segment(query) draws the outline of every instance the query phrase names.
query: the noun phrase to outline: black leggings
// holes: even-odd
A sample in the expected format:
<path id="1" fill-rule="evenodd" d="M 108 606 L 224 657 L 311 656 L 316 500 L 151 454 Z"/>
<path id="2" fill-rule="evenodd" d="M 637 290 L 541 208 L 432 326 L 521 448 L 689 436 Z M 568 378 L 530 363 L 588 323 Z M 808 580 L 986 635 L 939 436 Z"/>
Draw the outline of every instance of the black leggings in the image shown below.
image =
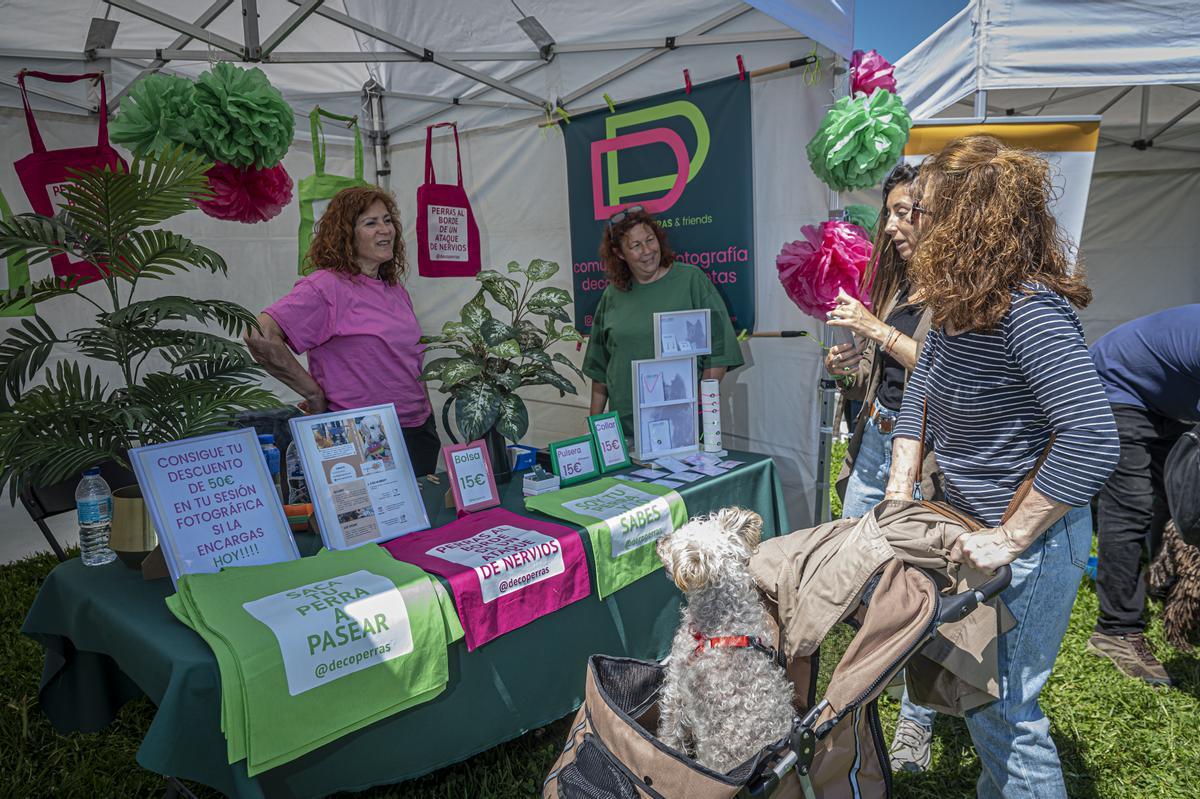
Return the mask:
<path id="1" fill-rule="evenodd" d="M 403 436 L 416 477 L 434 473 L 438 465 L 438 457 L 442 446 L 437 430 L 432 412 L 427 419 L 420 425 L 412 427 L 402 427 Z"/>

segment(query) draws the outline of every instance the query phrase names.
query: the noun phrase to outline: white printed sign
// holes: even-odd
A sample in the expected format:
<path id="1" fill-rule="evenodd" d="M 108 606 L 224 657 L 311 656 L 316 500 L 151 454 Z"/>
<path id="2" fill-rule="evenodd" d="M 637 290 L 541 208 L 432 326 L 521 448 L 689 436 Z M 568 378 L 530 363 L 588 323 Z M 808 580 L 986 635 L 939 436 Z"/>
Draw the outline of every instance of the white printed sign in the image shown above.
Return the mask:
<path id="1" fill-rule="evenodd" d="M 538 532 L 506 525 L 499 525 L 461 540 L 441 545 L 429 550 L 425 554 L 474 569 L 479 579 L 483 599 L 485 603 L 533 584 L 563 573 L 565 567 L 560 542 L 553 537 Z"/>
<path id="2" fill-rule="evenodd" d="M 467 508 L 491 501 L 494 497 L 488 477 L 484 452 L 479 446 L 450 452 L 454 471 L 454 477 L 458 486 L 462 507 Z"/>
<path id="3" fill-rule="evenodd" d="M 594 496 L 563 502 L 563 506 L 573 512 L 601 520 L 608 525 L 611 535 L 610 557 L 616 558 L 630 551 L 660 538 L 673 530 L 669 503 L 666 498 L 625 486 L 616 486 Z"/>
<path id="4" fill-rule="evenodd" d="M 414 647 L 408 614 L 402 595 L 391 580 L 363 569 L 343 576 L 312 583 L 245 603 L 243 608 L 270 629 L 279 643 L 290 695 L 294 696 L 342 677 L 412 652 Z"/>
<path id="5" fill-rule="evenodd" d="M 606 469 L 619 464 L 625 464 L 629 459 L 625 448 L 623 433 L 618 419 L 611 416 L 604 416 L 593 421 L 593 429 L 595 433 L 597 446 L 603 464 Z"/>
<path id="6" fill-rule="evenodd" d="M 428 253 L 430 260 L 466 262 L 469 256 L 467 214 L 466 208 L 450 206 L 431 205 L 427 206 Z"/>
<path id="7" fill-rule="evenodd" d="M 557 448 L 557 459 L 560 477 L 565 480 L 571 480 L 595 471 L 596 469 L 590 442 L 584 441 Z"/>

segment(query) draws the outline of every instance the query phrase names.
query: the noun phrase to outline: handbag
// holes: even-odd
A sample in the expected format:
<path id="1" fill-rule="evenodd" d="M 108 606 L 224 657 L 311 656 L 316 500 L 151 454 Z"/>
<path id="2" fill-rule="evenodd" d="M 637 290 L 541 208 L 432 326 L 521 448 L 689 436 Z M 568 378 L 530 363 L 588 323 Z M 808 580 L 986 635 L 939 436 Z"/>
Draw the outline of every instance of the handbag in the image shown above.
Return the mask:
<path id="1" fill-rule="evenodd" d="M 55 201 L 60 198 L 63 185 L 71 179 L 70 171 L 102 167 L 116 169 L 118 165 L 127 170 L 128 166 L 109 142 L 107 122 L 107 100 L 103 72 L 68 75 L 22 70 L 18 74 L 18 84 L 21 94 L 32 152 L 14 163 L 14 167 L 33 211 L 44 216 L 51 217 L 55 216 Z M 98 81 L 100 90 L 99 121 L 97 143 L 93 146 L 47 150 L 31 108 L 25 83 L 27 76 L 57 83 L 71 83 L 88 79 Z M 98 280 L 103 276 L 95 265 L 85 261 L 72 261 L 69 255 L 61 253 L 50 258 L 55 276 L 70 278 L 77 284 Z"/>
<path id="2" fill-rule="evenodd" d="M 320 219 L 332 198 L 346 188 L 372 186 L 363 179 L 363 147 L 356 117 L 346 116 L 330 112 L 316 106 L 309 115 L 315 173 L 297 182 L 297 192 L 300 210 L 300 223 L 298 235 L 298 272 L 304 274 L 305 262 L 315 226 Z M 354 134 L 354 177 L 325 174 L 326 148 L 320 120 L 321 116 L 348 123 Z"/>
<path id="3" fill-rule="evenodd" d="M 481 268 L 480 238 L 477 225 L 463 185 L 460 148 L 456 123 L 438 123 L 427 127 L 425 158 L 425 182 L 417 189 L 417 207 L 416 228 L 418 248 L 418 273 L 423 277 L 469 277 L 478 274 Z M 454 135 L 458 175 L 456 184 L 437 184 L 431 153 L 433 129 L 441 126 L 451 127 Z"/>

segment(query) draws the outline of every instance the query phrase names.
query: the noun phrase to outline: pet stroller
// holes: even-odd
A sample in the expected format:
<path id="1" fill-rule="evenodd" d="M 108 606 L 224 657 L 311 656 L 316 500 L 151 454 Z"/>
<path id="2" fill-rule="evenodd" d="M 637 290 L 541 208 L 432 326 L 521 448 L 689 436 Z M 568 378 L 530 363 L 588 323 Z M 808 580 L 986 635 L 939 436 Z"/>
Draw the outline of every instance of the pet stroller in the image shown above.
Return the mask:
<path id="1" fill-rule="evenodd" d="M 846 621 L 860 630 L 838 667 L 822 701 L 815 702 L 819 651 L 788 663 L 787 672 L 795 687 L 796 717 L 791 732 L 727 773 L 718 774 L 657 740 L 658 696 L 666 669 L 659 663 L 599 655 L 589 658 L 584 701 L 573 721 L 564 749 L 543 785 L 543 799 L 747 799 L 754 796 L 775 799 L 854 799 L 892 796 L 891 773 L 876 706 L 878 695 L 933 636 L 940 625 L 963 619 L 980 604 L 998 595 L 1012 579 L 1007 565 L 983 585 L 951 596 L 941 596 L 930 581 L 932 599 L 919 620 L 889 641 L 871 640 L 870 601 L 882 576 L 876 573 L 864 592 L 862 602 Z"/>

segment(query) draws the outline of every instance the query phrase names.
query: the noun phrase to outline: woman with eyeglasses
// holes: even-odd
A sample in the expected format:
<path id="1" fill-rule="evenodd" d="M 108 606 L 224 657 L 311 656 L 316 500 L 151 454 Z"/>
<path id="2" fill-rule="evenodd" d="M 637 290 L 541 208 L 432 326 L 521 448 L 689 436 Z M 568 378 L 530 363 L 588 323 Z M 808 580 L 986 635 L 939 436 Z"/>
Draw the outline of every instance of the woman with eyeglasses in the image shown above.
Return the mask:
<path id="1" fill-rule="evenodd" d="M 653 313 L 661 312 L 710 309 L 712 354 L 697 358 L 702 379 L 721 379 L 727 370 L 741 365 L 744 361 L 725 302 L 703 270 L 676 261 L 663 228 L 640 206 L 632 206 L 614 215 L 607 223 L 600 249 L 608 283 L 595 310 L 583 367 L 584 374 L 593 381 L 589 413 L 598 415 L 608 407 L 619 413 L 625 434 L 633 435 L 631 361 L 655 358 Z"/>
<path id="2" fill-rule="evenodd" d="M 913 289 L 932 310 L 932 326 L 910 380 L 894 435 L 892 467 L 885 499 L 911 500 L 922 438 L 936 449 L 949 505 L 979 520 L 985 528 L 959 537 L 947 557 L 986 573 L 1011 563 L 1011 584 L 999 595 L 1015 624 L 997 637 L 999 699 L 965 712 L 966 725 L 983 766 L 976 790 L 981 798 L 1065 799 L 1067 794 L 1058 754 L 1039 700 L 1062 643 L 1090 550 L 1092 531 L 1089 503 L 1118 464 L 1119 442 L 1113 412 L 1089 354 L 1075 307 L 1085 307 L 1092 297 L 1080 270 L 1073 267 L 1073 252 L 1050 210 L 1054 189 L 1049 164 L 1041 157 L 1007 146 L 987 135 L 955 139 L 922 164 L 917 199 L 923 208 L 919 224 L 920 244 L 909 268 Z M 1035 475 L 1028 493 L 1017 493 L 1029 474 Z"/>
<path id="3" fill-rule="evenodd" d="M 852 424 L 852 434 L 836 488 L 843 501 L 842 518 L 860 518 L 883 499 L 890 469 L 893 429 L 900 412 L 904 388 L 929 329 L 931 311 L 911 298 L 908 264 L 917 246 L 912 191 L 919 172 L 915 166 L 901 163 L 885 179 L 872 258 L 862 279 L 862 291 L 868 294 L 878 316 L 843 291 L 830 315 L 828 325 L 850 330 L 858 341 L 833 346 L 825 359 L 825 370 L 838 377 L 850 376 L 850 387 L 843 387 L 844 399 L 862 401 L 862 407 Z M 932 728 L 935 711 L 912 704 L 905 693 L 890 753 L 893 770 L 920 772 L 928 767 L 931 757 Z M 925 499 L 937 498 L 939 476 L 931 455 L 923 469 L 922 494 Z"/>

